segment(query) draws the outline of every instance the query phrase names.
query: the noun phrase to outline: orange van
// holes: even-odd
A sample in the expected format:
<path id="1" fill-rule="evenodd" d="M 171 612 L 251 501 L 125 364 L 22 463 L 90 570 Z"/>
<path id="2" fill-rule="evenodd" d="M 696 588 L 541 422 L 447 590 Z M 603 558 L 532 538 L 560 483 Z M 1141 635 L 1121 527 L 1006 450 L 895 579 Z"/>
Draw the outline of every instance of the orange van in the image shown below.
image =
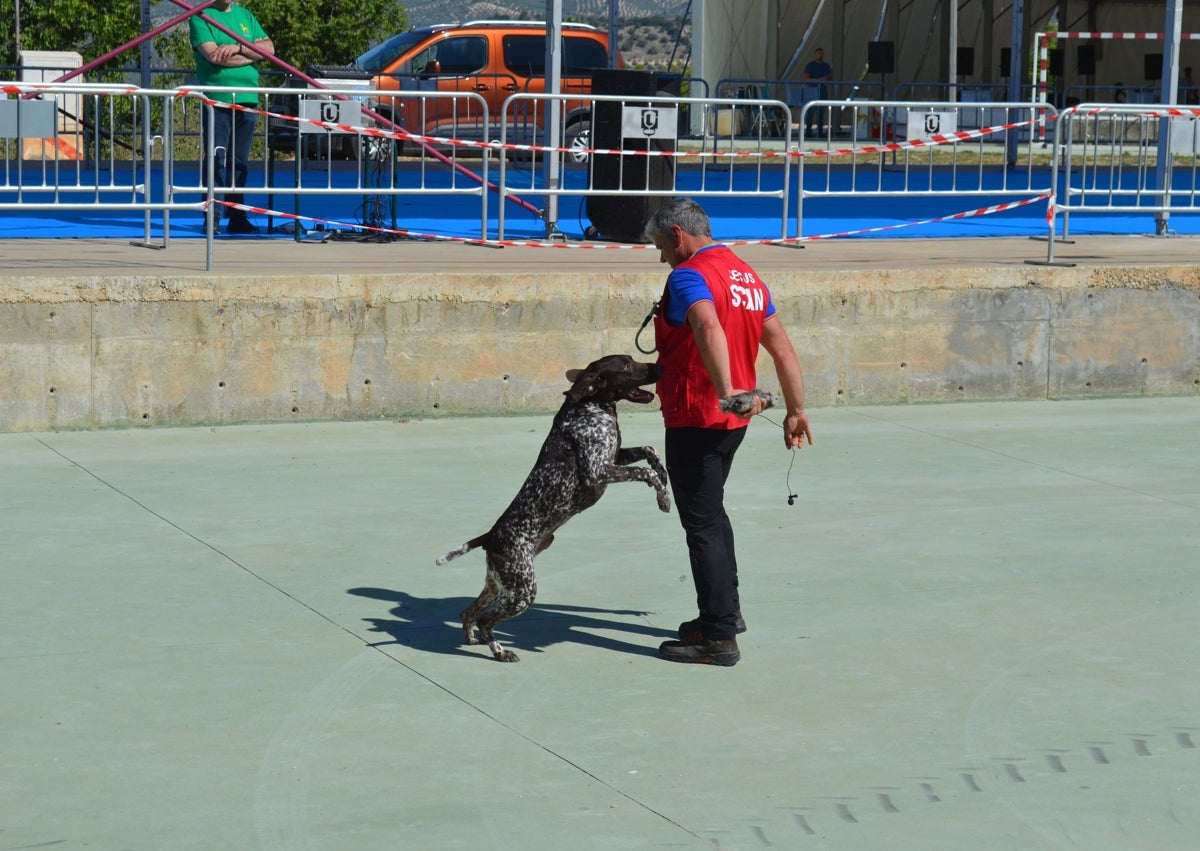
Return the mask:
<path id="1" fill-rule="evenodd" d="M 546 26 L 543 22 L 483 21 L 422 27 L 398 34 L 365 52 L 351 66 L 372 75 L 373 86 L 379 90 L 459 92 L 476 92 L 487 102 L 488 120 L 486 126 L 477 102 L 467 99 L 407 97 L 380 97 L 373 109 L 414 134 L 474 140 L 498 140 L 501 121 L 507 121 L 507 139 L 517 143 L 537 143 L 545 117 L 530 114 L 530 104 L 518 104 L 507 117 L 502 114 L 503 101 L 515 92 L 544 93 Z M 562 24 L 561 94 L 590 94 L 592 71 L 609 67 L 608 33 L 584 24 Z M 564 147 L 588 148 L 591 124 L 590 101 L 565 100 L 560 107 Z"/>

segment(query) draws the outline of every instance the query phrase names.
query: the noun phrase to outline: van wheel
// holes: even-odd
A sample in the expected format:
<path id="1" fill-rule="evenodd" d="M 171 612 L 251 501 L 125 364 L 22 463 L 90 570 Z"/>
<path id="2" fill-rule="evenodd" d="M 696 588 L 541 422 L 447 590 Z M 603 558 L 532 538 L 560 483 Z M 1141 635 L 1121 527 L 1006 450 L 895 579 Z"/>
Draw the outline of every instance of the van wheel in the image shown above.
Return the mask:
<path id="1" fill-rule="evenodd" d="M 590 155 L 587 151 L 591 148 L 590 121 L 586 120 L 580 120 L 567 127 L 564 136 L 563 147 L 571 149 L 568 156 L 572 162 L 581 164 L 588 162 Z"/>
<path id="2" fill-rule="evenodd" d="M 358 160 L 362 154 L 362 146 L 361 142 L 364 137 L 356 135 L 342 134 L 333 137 L 333 145 L 338 157 L 343 160 Z"/>

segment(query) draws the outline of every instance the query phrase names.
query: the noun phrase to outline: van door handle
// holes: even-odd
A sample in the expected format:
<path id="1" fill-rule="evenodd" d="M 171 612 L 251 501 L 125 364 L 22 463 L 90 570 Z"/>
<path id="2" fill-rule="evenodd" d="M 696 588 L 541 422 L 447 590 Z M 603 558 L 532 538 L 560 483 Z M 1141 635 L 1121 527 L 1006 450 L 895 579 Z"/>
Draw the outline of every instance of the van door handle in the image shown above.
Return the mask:
<path id="1" fill-rule="evenodd" d="M 476 93 L 482 94 L 488 92 L 491 88 L 485 83 L 477 83 L 473 88 Z"/>
<path id="2" fill-rule="evenodd" d="M 503 90 L 510 93 L 514 93 L 520 90 L 515 82 L 511 82 L 499 87 Z"/>

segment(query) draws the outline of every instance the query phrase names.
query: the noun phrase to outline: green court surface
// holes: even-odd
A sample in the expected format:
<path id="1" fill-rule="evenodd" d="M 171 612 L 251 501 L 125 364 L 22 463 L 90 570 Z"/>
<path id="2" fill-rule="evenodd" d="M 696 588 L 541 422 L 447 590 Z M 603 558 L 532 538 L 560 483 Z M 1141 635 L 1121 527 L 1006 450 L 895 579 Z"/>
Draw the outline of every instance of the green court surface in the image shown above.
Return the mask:
<path id="1" fill-rule="evenodd" d="M 0 434 L 0 681 L 0 849 L 466 849 L 765 848 L 942 851 L 1193 849 L 1200 834 L 1200 478 L 1200 398 L 1188 397 L 813 409 L 816 443 L 791 458 L 774 424 L 756 419 L 736 463 L 727 498 L 738 539 L 745 632 L 736 668 L 677 665 L 658 660 L 656 646 L 696 612 L 680 527 L 643 484 L 612 485 L 600 503 L 565 526 L 538 560 L 539 598 L 533 610 L 500 626 L 501 639 L 523 659 L 508 666 L 463 643 L 457 613 L 481 590 L 485 564 L 479 551 L 437 568 L 436 557 L 487 529 L 518 489 L 549 427 L 551 416 Z M 625 443 L 663 445 L 658 414 L 622 408 Z"/>

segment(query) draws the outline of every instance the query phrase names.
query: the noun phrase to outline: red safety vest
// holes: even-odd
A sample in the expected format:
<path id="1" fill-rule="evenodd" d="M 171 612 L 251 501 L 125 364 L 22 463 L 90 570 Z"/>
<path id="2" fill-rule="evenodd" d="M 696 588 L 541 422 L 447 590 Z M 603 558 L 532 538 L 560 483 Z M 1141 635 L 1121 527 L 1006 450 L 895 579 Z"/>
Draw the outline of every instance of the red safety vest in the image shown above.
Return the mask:
<path id="1" fill-rule="evenodd" d="M 715 245 L 698 252 L 677 268 L 692 268 L 701 274 L 708 285 L 716 312 L 727 339 L 732 384 L 737 389 L 749 390 L 757 387 L 755 366 L 770 294 L 754 270 L 725 245 Z M 719 399 L 702 360 L 690 325 L 670 326 L 665 319 L 668 293 L 665 289 L 661 305 L 655 317 L 655 339 L 663 374 L 656 386 L 666 427 L 697 427 L 727 430 L 744 427 L 747 420 L 718 410 Z"/>

